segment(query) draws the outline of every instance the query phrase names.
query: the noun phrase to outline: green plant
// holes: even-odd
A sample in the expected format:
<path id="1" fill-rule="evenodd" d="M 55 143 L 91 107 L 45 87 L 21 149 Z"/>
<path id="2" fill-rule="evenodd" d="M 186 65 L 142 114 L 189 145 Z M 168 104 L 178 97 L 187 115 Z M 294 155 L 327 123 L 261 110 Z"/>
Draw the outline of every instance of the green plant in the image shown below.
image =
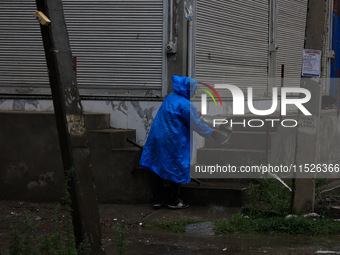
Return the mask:
<path id="1" fill-rule="evenodd" d="M 74 169 L 70 169 L 67 173 L 65 179 L 64 195 L 62 201 L 63 206 L 61 204 L 57 204 L 54 214 L 54 231 L 51 235 L 46 235 L 36 240 L 35 235 L 36 228 L 33 223 L 33 216 L 27 213 L 24 214 L 25 216 L 22 224 L 23 228 L 20 233 L 17 228 L 13 228 L 12 237 L 10 243 L 10 255 L 30 255 L 37 254 L 33 248 L 34 241 L 39 241 L 39 255 L 84 255 L 88 253 L 89 245 L 87 241 L 80 244 L 77 249 L 73 230 L 72 217 L 71 198 L 68 185 L 74 173 Z M 60 220 L 59 217 L 63 208 L 64 218 Z"/>
<path id="2" fill-rule="evenodd" d="M 63 221 L 59 220 L 58 217 L 61 211 L 61 206 L 58 204 L 55 210 L 54 217 L 55 217 L 54 222 L 55 222 L 54 227 L 54 232 L 50 235 L 44 236 L 40 239 L 40 243 L 39 250 L 41 255 L 60 255 L 64 254 L 73 255 L 78 255 L 74 236 L 72 232 L 72 220 L 70 214 L 70 209 L 66 209 L 65 217 Z M 69 203 L 65 203 L 65 208 L 69 207 Z"/>
<path id="3" fill-rule="evenodd" d="M 266 218 L 251 218 L 238 214 L 228 221 L 220 220 L 215 222 L 215 230 L 216 234 L 223 234 L 239 232 L 246 233 L 256 233 L 279 234 L 307 235 L 311 236 L 320 235 L 340 235 L 340 222 L 335 222 L 329 219 L 315 220 L 303 217 L 291 218 L 278 217 Z"/>
<path id="4" fill-rule="evenodd" d="M 56 255 L 77 255 L 78 251 L 76 245 L 75 236 L 74 236 L 72 220 L 72 210 L 71 206 L 72 202 L 71 200 L 69 183 L 74 173 L 74 169 L 72 167 L 66 174 L 65 178 L 64 195 L 62 199 L 63 208 L 65 212 L 65 218 L 61 221 L 58 220 L 58 216 L 61 211 L 61 206 L 59 203 L 56 207 L 55 212 L 55 229 L 53 234 L 49 236 L 45 236 L 41 239 L 40 246 L 40 253 L 43 255 L 47 255 L 51 254 Z M 57 223 L 60 222 L 60 224 Z"/>
<path id="5" fill-rule="evenodd" d="M 24 227 L 20 229 L 22 230 L 18 230 L 18 227 L 12 227 L 13 229 L 12 233 L 12 237 L 10 241 L 9 254 L 12 255 L 31 255 L 35 254 L 34 248 L 33 246 L 33 242 L 35 235 L 35 227 L 33 224 L 33 217 L 31 214 L 25 213 L 25 215 L 23 219 L 22 220 L 21 225 Z"/>
<path id="6" fill-rule="evenodd" d="M 249 187 L 245 193 L 246 203 L 245 207 L 246 209 L 246 213 L 251 217 L 266 217 L 275 215 L 276 216 L 282 216 L 290 213 L 291 209 L 290 207 L 291 193 L 288 189 L 273 179 L 257 179 L 255 183 L 251 183 Z"/>
<path id="7" fill-rule="evenodd" d="M 340 197 L 340 189 L 338 186 L 334 187 L 328 186 L 328 179 L 322 179 L 318 178 L 320 179 L 315 179 L 315 212 L 316 212 L 324 217 L 328 218 L 332 218 L 333 216 L 330 207 L 335 205 L 339 205 Z"/>
<path id="8" fill-rule="evenodd" d="M 127 240 L 126 235 L 126 227 L 121 225 L 117 225 L 116 228 L 116 238 L 115 238 L 117 245 L 117 251 L 119 255 L 121 255 L 125 254 L 127 246 L 130 244 L 130 241 Z"/>

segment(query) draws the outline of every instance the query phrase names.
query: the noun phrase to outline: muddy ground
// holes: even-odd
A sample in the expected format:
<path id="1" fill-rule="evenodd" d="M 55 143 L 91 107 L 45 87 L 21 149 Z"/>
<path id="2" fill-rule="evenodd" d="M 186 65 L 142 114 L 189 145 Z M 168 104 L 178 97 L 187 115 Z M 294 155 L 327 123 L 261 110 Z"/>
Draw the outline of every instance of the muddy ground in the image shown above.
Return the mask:
<path id="1" fill-rule="evenodd" d="M 154 221 L 165 222 L 172 222 L 176 220 L 187 219 L 210 221 L 214 219 L 228 219 L 234 214 L 239 212 L 240 208 L 227 208 L 215 206 L 209 207 L 191 207 L 185 210 L 174 211 L 165 208 L 156 211 L 152 209 L 150 205 L 100 205 L 100 209 L 102 232 L 102 242 L 107 254 L 117 254 L 116 232 L 117 224 L 127 226 L 126 237 L 129 243 L 125 254 L 138 255 L 150 254 L 165 255 L 184 255 L 193 254 L 197 255 L 220 254 L 340 254 L 340 236 L 324 237 L 314 237 L 279 235 L 271 235 L 233 234 L 222 236 L 213 236 L 206 232 L 174 234 L 164 230 L 149 227 Z M 14 226 L 22 227 L 22 218 L 25 213 L 29 212 L 33 217 L 34 224 L 37 229 L 37 236 L 50 235 L 54 230 L 55 209 L 56 203 L 32 203 L 16 201 L 0 201 L 0 250 L 6 255 L 13 227 Z M 64 212 L 59 212 L 59 218 L 63 219 Z"/>

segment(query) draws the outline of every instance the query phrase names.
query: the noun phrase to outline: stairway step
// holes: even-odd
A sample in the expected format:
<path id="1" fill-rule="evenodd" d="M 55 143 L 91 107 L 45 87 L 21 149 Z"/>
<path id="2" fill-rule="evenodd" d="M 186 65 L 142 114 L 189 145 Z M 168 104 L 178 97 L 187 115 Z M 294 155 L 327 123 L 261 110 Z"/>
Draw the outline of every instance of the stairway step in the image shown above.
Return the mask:
<path id="1" fill-rule="evenodd" d="M 135 140 L 136 134 L 135 135 L 135 130 L 123 129 L 116 129 L 110 128 L 112 129 L 90 130 L 89 129 L 88 134 L 89 142 L 93 141 L 93 146 L 101 146 L 105 147 L 109 149 L 118 148 L 123 148 L 132 147 L 132 145 L 131 144 L 127 142 L 127 138 L 130 138 L 131 140 Z"/>
<path id="2" fill-rule="evenodd" d="M 96 148 L 91 148 L 91 162 L 93 170 L 95 182 L 101 185 L 96 185 L 96 189 L 98 196 L 99 202 L 104 203 L 148 203 L 151 197 L 151 187 L 149 173 L 146 171 L 135 174 L 134 172 L 133 174 L 134 168 L 138 167 L 141 155 L 141 150 L 135 147 L 111 148 L 96 145 L 98 143 L 96 140 L 95 144 Z"/>
<path id="3" fill-rule="evenodd" d="M 214 165 L 218 164 L 222 165 L 243 166 L 257 164 L 261 164 L 266 163 L 267 159 L 267 154 L 265 150 L 255 150 L 233 149 L 228 149 L 206 148 L 202 148 L 197 150 L 197 164 L 206 165 Z"/>
<path id="4" fill-rule="evenodd" d="M 84 112 L 85 126 L 87 130 L 91 130 L 108 129 L 110 128 L 110 114 L 104 113 L 100 113 Z"/>
<path id="5" fill-rule="evenodd" d="M 223 145 L 221 145 L 214 139 L 206 139 L 205 146 L 207 148 L 215 148 L 236 149 L 240 149 L 261 150 L 265 150 L 267 145 L 269 150 L 271 147 L 271 137 L 273 133 L 269 133 L 268 136 L 268 142 L 267 139 L 267 134 L 264 132 L 259 132 L 239 131 L 234 131 L 231 135 L 229 141 Z"/>
<path id="6" fill-rule="evenodd" d="M 212 205 L 232 207 L 242 207 L 244 200 L 244 194 L 245 190 L 249 187 L 249 183 L 236 183 L 214 182 L 202 182 L 200 186 L 192 182 L 181 186 L 181 196 L 183 200 L 190 204 L 194 205 L 207 206 Z"/>

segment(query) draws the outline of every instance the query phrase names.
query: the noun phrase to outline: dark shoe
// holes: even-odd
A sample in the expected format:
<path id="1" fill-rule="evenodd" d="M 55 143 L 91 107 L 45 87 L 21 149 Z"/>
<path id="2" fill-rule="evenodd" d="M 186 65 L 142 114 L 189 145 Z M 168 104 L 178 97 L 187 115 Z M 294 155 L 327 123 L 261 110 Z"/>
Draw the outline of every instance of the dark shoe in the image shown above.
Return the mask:
<path id="1" fill-rule="evenodd" d="M 176 204 L 169 204 L 168 207 L 170 209 L 184 209 L 189 207 L 191 205 L 185 204 L 182 200 L 178 200 L 180 201 Z"/>
<path id="2" fill-rule="evenodd" d="M 157 210 L 160 209 L 161 209 L 162 205 L 158 203 L 154 204 L 153 205 L 153 209 Z"/>

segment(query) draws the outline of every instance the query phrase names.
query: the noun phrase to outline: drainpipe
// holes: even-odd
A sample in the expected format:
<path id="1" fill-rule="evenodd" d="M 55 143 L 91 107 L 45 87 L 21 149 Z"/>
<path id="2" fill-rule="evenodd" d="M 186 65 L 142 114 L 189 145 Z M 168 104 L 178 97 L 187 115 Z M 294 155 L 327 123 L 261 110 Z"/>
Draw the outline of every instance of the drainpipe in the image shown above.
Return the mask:
<path id="1" fill-rule="evenodd" d="M 169 40 L 167 44 L 166 49 L 168 54 L 172 54 L 177 53 L 177 40 L 174 40 L 174 3 L 173 1 L 175 0 L 169 0 L 169 36 Z"/>
<path id="2" fill-rule="evenodd" d="M 187 44 L 187 75 L 188 77 L 192 77 L 193 63 L 193 20 L 192 22 L 193 14 L 193 6 L 192 1 L 188 0 L 186 1 L 185 2 L 185 17 L 188 21 L 188 25 Z"/>
<path id="3" fill-rule="evenodd" d="M 173 41 L 173 24 L 174 14 L 173 16 L 174 11 L 173 0 L 170 0 L 170 4 L 169 2 L 170 7 L 169 28 L 169 43 L 172 43 Z"/>
<path id="4" fill-rule="evenodd" d="M 192 32 L 193 34 L 192 20 L 188 20 L 188 42 L 187 49 L 188 53 L 187 68 L 187 75 L 188 77 L 192 77 L 193 57 L 193 37 Z"/>

